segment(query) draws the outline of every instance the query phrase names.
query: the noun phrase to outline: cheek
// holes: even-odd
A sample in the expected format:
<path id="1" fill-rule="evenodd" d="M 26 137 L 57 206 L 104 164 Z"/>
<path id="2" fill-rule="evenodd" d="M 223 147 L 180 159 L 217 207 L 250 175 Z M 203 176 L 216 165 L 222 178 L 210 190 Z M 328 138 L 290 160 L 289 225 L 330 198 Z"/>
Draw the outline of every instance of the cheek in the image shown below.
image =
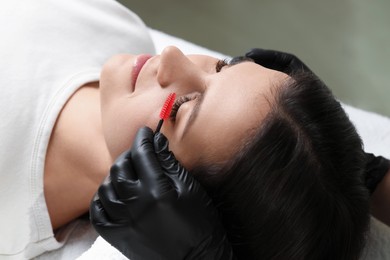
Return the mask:
<path id="1" fill-rule="evenodd" d="M 176 158 L 180 163 L 183 166 L 188 170 L 191 170 L 199 164 L 199 158 L 195 157 L 200 153 L 197 152 L 197 148 L 192 147 L 192 149 L 188 149 L 188 145 L 187 147 L 184 142 L 180 143 L 172 142 L 170 142 L 169 147 L 170 151 L 172 151 Z M 168 140 L 170 140 L 169 137 Z"/>
<path id="2" fill-rule="evenodd" d="M 173 135 L 173 136 L 166 136 L 170 142 L 169 147 L 174 154 L 176 158 L 187 170 L 191 170 L 196 167 L 202 165 L 206 163 L 219 162 L 220 160 L 219 155 L 221 155 L 219 148 L 219 145 L 215 143 L 215 139 L 208 139 L 201 131 L 201 134 L 191 134 L 189 133 L 187 139 L 186 137 L 181 140 Z"/>
<path id="3" fill-rule="evenodd" d="M 229 162 L 235 155 L 251 137 L 256 128 L 256 123 L 250 123 L 246 120 L 241 120 L 237 119 L 238 124 L 232 124 L 230 119 L 226 121 L 214 119 L 212 124 L 208 121 L 203 121 L 192 128 L 183 139 L 177 138 L 175 135 L 167 136 L 170 143 L 169 148 L 175 155 L 178 160 L 186 169 L 190 170 L 198 166 L 214 164 L 217 165 L 223 165 Z"/>
<path id="4" fill-rule="evenodd" d="M 121 98 L 116 98 L 115 101 L 109 102 L 109 105 L 102 105 L 102 124 L 104 137 L 112 159 L 114 159 L 124 151 L 130 148 L 137 132 L 141 127 L 148 126 L 154 130 L 158 122 L 158 106 L 154 106 L 157 102 L 150 101 L 150 97 L 146 100 L 140 96 L 132 98 L 125 97 Z"/>
<path id="5" fill-rule="evenodd" d="M 131 94 L 131 72 L 132 68 L 133 60 L 131 55 L 116 55 L 109 59 L 104 65 L 101 72 L 100 79 L 100 83 L 101 101 L 106 104 L 111 100 L 116 97 L 127 95 Z"/>

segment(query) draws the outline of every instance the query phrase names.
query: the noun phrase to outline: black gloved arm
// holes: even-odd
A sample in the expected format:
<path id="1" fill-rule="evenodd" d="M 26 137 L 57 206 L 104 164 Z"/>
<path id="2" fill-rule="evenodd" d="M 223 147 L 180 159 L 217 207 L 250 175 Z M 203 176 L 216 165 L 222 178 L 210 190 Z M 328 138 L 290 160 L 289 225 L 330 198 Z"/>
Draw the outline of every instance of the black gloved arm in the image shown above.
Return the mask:
<path id="1" fill-rule="evenodd" d="M 302 71 L 311 73 L 315 75 L 310 68 L 305 65 L 299 58 L 292 54 L 273 50 L 267 50 L 258 48 L 254 48 L 245 54 L 245 57 L 251 58 L 253 60 L 258 64 L 267 68 L 275 70 L 280 71 L 289 75 L 293 73 Z"/>
<path id="2" fill-rule="evenodd" d="M 158 134 L 154 137 L 152 130 L 148 128 L 141 128 L 137 134 L 131 149 L 120 156 L 110 170 L 110 175 L 100 187 L 90 206 L 91 222 L 99 234 L 126 256 L 133 260 L 140 259 L 233 259 L 232 251 L 218 217 L 218 213 L 209 197 L 199 184 L 179 163 L 168 149 L 168 142 L 162 134 Z"/>
<path id="3" fill-rule="evenodd" d="M 378 185 L 389 171 L 390 169 L 390 161 L 387 159 L 381 156 L 374 156 L 376 155 L 370 153 L 366 153 L 367 158 L 367 162 L 365 170 L 365 183 L 371 194 L 373 193 Z"/>
<path id="4" fill-rule="evenodd" d="M 370 205 L 372 215 L 386 224 L 390 227 L 390 164 L 390 160 L 380 156 L 375 156 L 372 154 L 367 154 L 366 179 L 366 184 L 370 191 L 371 192 Z"/>

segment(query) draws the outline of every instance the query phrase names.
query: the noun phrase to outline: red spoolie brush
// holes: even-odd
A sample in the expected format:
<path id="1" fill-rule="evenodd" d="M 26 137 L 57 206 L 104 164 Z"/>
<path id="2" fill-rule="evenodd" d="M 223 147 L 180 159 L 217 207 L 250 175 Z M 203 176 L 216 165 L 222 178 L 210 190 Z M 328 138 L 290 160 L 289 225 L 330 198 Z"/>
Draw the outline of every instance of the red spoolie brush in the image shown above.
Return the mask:
<path id="1" fill-rule="evenodd" d="M 159 132 L 162 126 L 164 120 L 169 118 L 173 105 L 175 100 L 176 94 L 174 93 L 170 93 L 165 102 L 161 110 L 160 115 L 160 120 L 158 124 L 155 133 Z"/>

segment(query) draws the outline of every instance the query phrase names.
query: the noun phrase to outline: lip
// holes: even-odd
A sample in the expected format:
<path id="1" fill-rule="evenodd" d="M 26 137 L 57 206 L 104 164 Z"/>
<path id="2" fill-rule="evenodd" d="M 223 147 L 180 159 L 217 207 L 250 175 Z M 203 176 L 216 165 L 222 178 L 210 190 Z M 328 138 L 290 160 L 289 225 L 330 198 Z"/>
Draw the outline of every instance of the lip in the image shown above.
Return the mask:
<path id="1" fill-rule="evenodd" d="M 148 54 L 142 54 L 138 56 L 137 56 L 134 62 L 133 68 L 131 73 L 132 77 L 132 87 L 134 91 L 136 83 L 139 74 L 144 65 L 152 56 L 153 55 Z"/>

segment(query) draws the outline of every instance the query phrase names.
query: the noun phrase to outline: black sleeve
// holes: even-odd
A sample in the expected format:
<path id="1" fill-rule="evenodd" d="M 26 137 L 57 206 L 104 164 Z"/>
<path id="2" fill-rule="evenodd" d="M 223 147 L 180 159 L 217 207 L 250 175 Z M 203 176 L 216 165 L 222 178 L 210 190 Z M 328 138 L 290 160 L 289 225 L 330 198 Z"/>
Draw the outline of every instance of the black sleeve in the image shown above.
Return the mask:
<path id="1" fill-rule="evenodd" d="M 385 175 L 388 171 L 390 167 L 390 161 L 387 159 L 381 156 L 376 156 L 370 153 L 366 153 L 367 157 L 367 160 L 365 172 L 365 183 L 371 194 L 374 192 L 377 186 L 382 180 Z"/>

